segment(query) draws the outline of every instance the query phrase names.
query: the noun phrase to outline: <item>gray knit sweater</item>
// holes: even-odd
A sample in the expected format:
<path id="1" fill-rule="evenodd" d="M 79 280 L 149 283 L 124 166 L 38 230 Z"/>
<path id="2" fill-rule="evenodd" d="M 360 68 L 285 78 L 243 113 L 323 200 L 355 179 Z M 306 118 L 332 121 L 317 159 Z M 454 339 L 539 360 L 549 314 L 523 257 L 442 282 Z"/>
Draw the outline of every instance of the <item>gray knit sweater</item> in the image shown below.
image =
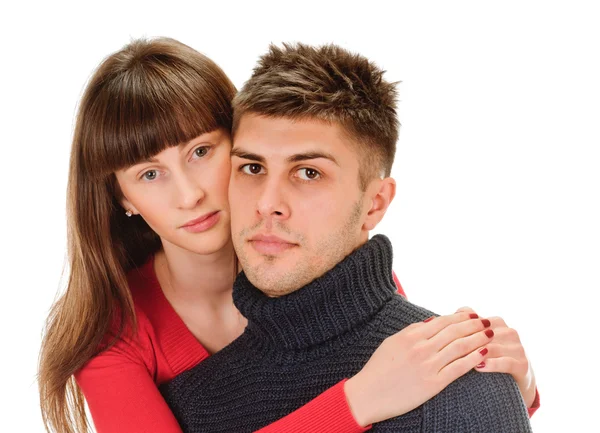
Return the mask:
<path id="1" fill-rule="evenodd" d="M 432 313 L 407 301 L 397 293 L 392 278 L 392 247 L 386 236 L 378 235 L 350 255 L 329 272 L 296 292 L 279 298 L 269 298 L 253 286 L 242 273 L 234 285 L 234 303 L 249 322 L 245 332 L 226 348 L 161 387 L 162 393 L 185 432 L 252 432 L 289 414 L 341 380 L 357 373 L 384 339 L 410 324 L 430 317 Z M 374 425 L 372 432 L 496 433 L 525 433 L 531 431 L 527 412 L 517 386 L 510 376 L 502 374 L 484 374 L 472 371 L 454 382 L 434 398 L 409 413 Z"/>

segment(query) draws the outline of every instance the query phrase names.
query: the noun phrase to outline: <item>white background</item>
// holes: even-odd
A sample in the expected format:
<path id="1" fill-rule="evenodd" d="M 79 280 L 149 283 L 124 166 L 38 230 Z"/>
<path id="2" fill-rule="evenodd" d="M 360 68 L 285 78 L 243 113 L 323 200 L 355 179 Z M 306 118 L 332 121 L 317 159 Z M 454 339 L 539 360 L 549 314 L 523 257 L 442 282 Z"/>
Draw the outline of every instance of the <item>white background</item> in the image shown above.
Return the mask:
<path id="1" fill-rule="evenodd" d="M 94 5 L 21 2 L 19 6 L 2 6 L 0 29 L 2 44 L 0 54 L 2 243 L 0 316 L 2 380 L 0 426 L 2 432 L 42 432 L 35 378 L 38 352 L 45 316 L 58 291 L 65 255 L 65 195 L 69 150 L 77 102 L 90 75 L 102 58 L 138 36 L 171 36 L 208 55 L 226 71 L 238 87 L 248 78 L 257 56 L 265 51 L 270 42 L 299 41 L 315 44 L 331 41 L 367 56 L 387 70 L 388 80 L 401 81 L 399 111 L 402 127 L 393 177 L 398 181 L 398 194 L 379 231 L 388 234 L 395 247 L 395 269 L 410 299 L 442 314 L 468 304 L 482 315 L 500 315 L 519 332 L 536 371 L 543 406 L 531 421 L 535 432 L 592 432 L 598 398 L 598 294 L 600 286 L 600 156 L 600 15 L 593 2 L 472 1 L 410 2 L 232 2 L 103 2 Z"/>

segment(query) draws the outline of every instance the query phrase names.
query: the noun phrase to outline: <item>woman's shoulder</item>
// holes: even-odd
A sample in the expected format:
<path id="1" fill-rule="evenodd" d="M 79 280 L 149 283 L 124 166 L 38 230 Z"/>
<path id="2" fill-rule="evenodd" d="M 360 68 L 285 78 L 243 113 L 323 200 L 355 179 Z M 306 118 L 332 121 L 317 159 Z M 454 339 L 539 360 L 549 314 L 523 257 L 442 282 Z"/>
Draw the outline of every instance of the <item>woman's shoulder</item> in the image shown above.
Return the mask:
<path id="1" fill-rule="evenodd" d="M 154 257 L 152 254 L 144 264 L 129 271 L 127 277 L 129 287 L 135 309 L 136 314 L 142 319 L 136 330 L 141 331 L 140 326 L 155 328 L 165 326 L 169 326 L 169 323 L 178 319 L 178 317 L 174 315 L 174 311 L 163 293 L 154 269 Z"/>
<path id="2" fill-rule="evenodd" d="M 141 306 L 151 300 L 156 298 L 153 294 L 158 290 L 160 290 L 160 286 L 154 270 L 154 255 L 151 255 L 144 264 L 128 271 L 127 276 L 128 285 L 135 304 L 139 304 Z"/>
<path id="3" fill-rule="evenodd" d="M 168 301 L 162 290 L 154 269 L 154 256 L 152 256 L 141 266 L 128 272 L 128 281 L 136 312 L 140 319 L 136 330 L 143 342 L 148 342 L 153 352 L 153 356 L 157 364 L 157 379 L 158 383 L 170 379 L 207 358 L 209 355 L 205 348 L 196 339 Z"/>
<path id="4" fill-rule="evenodd" d="M 133 301 L 135 320 L 127 320 L 122 316 L 120 308 L 116 307 L 114 317 L 107 331 L 100 342 L 97 354 L 88 361 L 81 370 L 83 373 L 87 369 L 106 366 L 111 363 L 126 363 L 130 362 L 143 365 L 150 371 L 156 371 L 156 365 L 154 353 L 154 345 L 152 341 L 155 337 L 154 327 L 147 313 L 148 298 L 152 299 L 152 296 L 147 296 L 152 289 L 156 279 L 153 274 L 152 265 L 152 257 L 145 264 L 128 272 L 127 277 L 129 287 Z"/>
<path id="5" fill-rule="evenodd" d="M 159 384 L 192 367 L 209 356 L 204 347 L 198 342 L 172 307 L 162 291 L 154 270 L 154 257 L 150 257 L 145 264 L 128 272 L 127 278 L 133 301 L 136 318 L 135 322 L 130 321 L 122 322 L 118 320 L 114 322 L 103 340 L 101 349 L 96 357 L 91 360 L 91 365 L 102 365 L 104 361 L 141 364 L 145 366 Z"/>

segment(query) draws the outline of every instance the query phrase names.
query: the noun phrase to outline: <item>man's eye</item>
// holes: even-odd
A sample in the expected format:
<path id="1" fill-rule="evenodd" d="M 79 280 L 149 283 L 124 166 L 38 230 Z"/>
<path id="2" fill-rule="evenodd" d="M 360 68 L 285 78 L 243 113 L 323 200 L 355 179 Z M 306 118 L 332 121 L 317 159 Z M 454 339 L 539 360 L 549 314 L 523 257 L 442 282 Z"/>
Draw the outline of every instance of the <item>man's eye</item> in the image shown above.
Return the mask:
<path id="1" fill-rule="evenodd" d="M 241 169 L 245 174 L 254 175 L 261 174 L 262 170 L 262 166 L 259 164 L 247 164 L 243 166 L 242 165 Z"/>
<path id="2" fill-rule="evenodd" d="M 297 176 L 303 180 L 311 181 L 309 180 L 315 180 L 319 178 L 320 174 L 317 170 L 309 168 L 303 168 L 296 171 L 299 175 Z"/>
<path id="3" fill-rule="evenodd" d="M 209 148 L 206 146 L 202 146 L 197 148 L 194 150 L 194 156 L 199 157 L 205 157 L 208 152 Z"/>
<path id="4" fill-rule="evenodd" d="M 143 179 L 146 180 L 150 181 L 155 180 L 158 175 L 158 174 L 156 170 L 148 170 L 150 171 L 146 171 L 142 176 Z"/>

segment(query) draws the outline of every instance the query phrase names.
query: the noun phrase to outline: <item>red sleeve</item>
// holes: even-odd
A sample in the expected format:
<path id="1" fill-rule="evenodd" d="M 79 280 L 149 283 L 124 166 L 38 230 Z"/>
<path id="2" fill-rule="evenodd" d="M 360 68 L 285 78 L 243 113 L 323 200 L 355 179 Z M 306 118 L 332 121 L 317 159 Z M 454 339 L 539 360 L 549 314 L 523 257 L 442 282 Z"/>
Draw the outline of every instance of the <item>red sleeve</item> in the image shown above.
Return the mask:
<path id="1" fill-rule="evenodd" d="M 300 408 L 281 419 L 259 430 L 257 433 L 313 433 L 319 431 L 324 431 L 330 433 L 361 433 L 370 429 L 370 426 L 364 428 L 358 425 L 351 412 L 348 404 L 344 390 L 345 379 L 321 394 Z"/>
<path id="2" fill-rule="evenodd" d="M 536 387 L 536 393 L 534 401 L 532 404 L 532 405 L 528 410 L 529 417 L 532 417 L 535 412 L 539 409 L 540 405 L 540 399 L 538 390 Z"/>
<path id="3" fill-rule="evenodd" d="M 401 285 L 397 276 L 393 270 L 392 272 L 393 280 L 398 290 L 397 290 L 399 294 L 406 298 L 406 295 Z"/>
<path id="4" fill-rule="evenodd" d="M 121 337 L 112 347 L 93 358 L 75 375 L 77 383 L 82 390 L 91 413 L 97 433 L 115 433 L 119 432 L 138 433 L 152 432 L 171 433 L 182 433 L 177 421 L 159 392 L 153 377 L 156 368 L 149 337 L 141 331 L 137 340 Z M 145 317 L 138 312 L 138 322 L 143 321 Z"/>

